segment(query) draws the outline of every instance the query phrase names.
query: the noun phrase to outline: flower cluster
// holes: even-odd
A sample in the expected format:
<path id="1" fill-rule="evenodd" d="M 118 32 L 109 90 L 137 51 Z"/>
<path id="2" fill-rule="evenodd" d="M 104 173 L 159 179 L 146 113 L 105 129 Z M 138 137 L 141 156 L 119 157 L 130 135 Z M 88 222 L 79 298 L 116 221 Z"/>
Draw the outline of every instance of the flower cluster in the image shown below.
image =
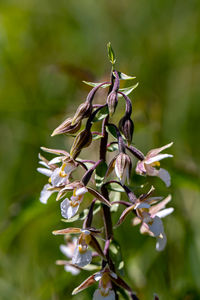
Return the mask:
<path id="1" fill-rule="evenodd" d="M 114 53 L 109 43 L 108 48 L 109 57 L 113 66 L 110 81 L 101 83 L 85 83 L 93 86 L 84 103 L 80 104 L 73 118 L 68 118 L 54 130 L 52 136 L 62 134 L 73 134 L 75 137 L 69 153 L 65 150 L 51 149 L 44 147 L 40 148 L 49 155 L 55 155 L 50 160 L 39 154 L 40 166 L 37 170 L 49 178 L 41 192 L 40 201 L 46 204 L 51 195 L 56 193 L 56 200 L 60 202 L 60 213 L 64 220 L 72 222 L 79 220 L 83 221 L 81 227 L 70 227 L 53 231 L 53 235 L 64 235 L 66 244 L 60 246 L 60 250 L 69 260 L 57 260 L 57 265 L 64 265 L 65 270 L 76 276 L 82 269 L 90 271 L 94 270 L 98 271 L 91 275 L 71 293 L 77 293 L 97 282 L 100 283 L 93 296 L 93 300 L 111 300 L 118 299 L 118 294 L 127 293 L 131 299 L 139 299 L 128 284 L 121 277 L 120 268 L 115 266 L 123 265 L 118 261 L 120 247 L 115 248 L 115 256 L 110 255 L 111 250 L 116 244 L 113 231 L 125 221 L 127 215 L 132 212 L 134 216 L 131 225 L 141 224 L 140 231 L 156 238 L 156 250 L 160 251 L 164 249 L 167 240 L 163 225 L 162 218 L 173 212 L 173 208 L 165 208 L 171 199 L 170 195 L 164 199 L 152 194 L 156 191 L 152 185 L 147 191 L 148 181 L 148 176 L 156 176 L 162 179 L 168 188 L 170 184 L 170 176 L 167 170 L 160 168 L 160 161 L 173 155 L 161 153 L 173 143 L 149 151 L 146 156 L 132 144 L 134 125 L 132 118 L 132 104 L 128 95 L 138 84 L 125 89 L 120 88 L 120 80 L 131 80 L 135 78 L 119 72 L 114 69 L 115 59 Z M 98 161 L 80 158 L 81 151 L 89 147 L 91 143 L 95 143 L 98 138 L 100 141 Z M 131 180 L 134 169 L 136 174 L 146 176 L 146 181 L 135 194 L 128 186 Z M 117 126 L 112 121 L 112 117 L 117 110 L 119 98 L 125 101 L 125 111 Z M 101 88 L 109 88 L 105 104 L 94 104 L 93 101 L 97 92 Z M 112 213 L 118 213 L 111 207 L 116 203 L 125 207 L 116 225 L 112 224 Z M 93 224 L 93 218 L 100 210 L 103 216 L 103 228 L 95 228 Z M 118 193 L 117 184 L 127 200 L 114 201 L 110 194 Z M 117 152 L 110 161 L 107 165 L 107 152 Z M 91 131 L 96 122 L 95 130 L 99 125 L 100 131 Z M 133 161 L 133 157 L 138 160 L 134 167 Z M 84 172 L 81 178 L 78 168 Z"/>

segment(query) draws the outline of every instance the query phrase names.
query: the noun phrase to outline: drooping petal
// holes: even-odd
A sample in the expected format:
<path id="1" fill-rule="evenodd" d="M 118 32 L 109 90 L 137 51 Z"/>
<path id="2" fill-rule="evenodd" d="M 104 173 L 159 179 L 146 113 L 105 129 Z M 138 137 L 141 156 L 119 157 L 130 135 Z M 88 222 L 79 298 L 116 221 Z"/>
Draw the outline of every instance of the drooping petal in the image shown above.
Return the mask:
<path id="1" fill-rule="evenodd" d="M 170 214 L 174 211 L 174 208 L 170 207 L 171 208 L 167 208 L 162 210 L 157 213 L 156 212 L 156 216 L 160 217 L 158 218 L 163 218 Z"/>
<path id="2" fill-rule="evenodd" d="M 153 149 L 148 152 L 146 156 L 146 158 L 149 158 L 155 156 L 162 151 L 172 146 L 173 144 L 173 142 L 170 143 L 159 148 Z"/>
<path id="3" fill-rule="evenodd" d="M 63 200 L 60 205 L 61 209 L 61 214 L 63 218 L 68 219 L 72 218 L 77 212 L 79 208 L 79 206 L 78 202 L 76 206 L 73 206 L 71 200 L 70 202 L 68 198 L 67 198 Z"/>
<path id="4" fill-rule="evenodd" d="M 171 184 L 171 179 L 170 175 L 167 170 L 161 168 L 161 170 L 160 168 L 157 176 L 166 184 L 166 185 L 168 188 Z"/>
<path id="5" fill-rule="evenodd" d="M 157 251 L 162 251 L 165 247 L 167 242 L 167 238 L 165 233 L 163 231 L 162 237 L 157 237 L 156 248 Z"/>
<path id="6" fill-rule="evenodd" d="M 45 168 L 37 168 L 37 171 L 42 174 L 48 177 L 50 177 L 52 174 L 52 170 Z"/>
<path id="7" fill-rule="evenodd" d="M 55 191 L 50 191 L 47 189 L 51 187 L 51 186 L 50 184 L 46 184 L 43 188 L 42 192 L 41 190 L 40 199 L 39 197 L 40 202 L 46 204 L 49 198 Z"/>
<path id="8" fill-rule="evenodd" d="M 45 152 L 46 152 L 59 155 L 63 155 L 67 157 L 69 157 L 69 153 L 64 150 L 54 149 L 47 148 L 45 147 L 41 147 L 41 149 Z"/>
<path id="9" fill-rule="evenodd" d="M 65 265 L 64 268 L 66 272 L 69 272 L 73 275 L 77 275 L 81 272 L 80 271 L 79 269 L 74 267 L 70 265 Z"/>
<path id="10" fill-rule="evenodd" d="M 60 251 L 66 256 L 71 259 L 73 255 L 73 251 L 72 247 L 70 247 L 66 245 L 60 245 Z"/>
<path id="11" fill-rule="evenodd" d="M 107 295 L 103 296 L 101 293 L 101 291 L 102 290 L 99 289 L 95 290 L 95 291 L 93 295 L 93 300 L 114 300 L 116 299 L 115 294 L 113 290 L 109 290 Z"/>
<path id="12" fill-rule="evenodd" d="M 87 252 L 81 252 L 80 253 L 79 248 L 78 245 L 75 249 L 72 259 L 72 263 L 80 267 L 82 267 L 86 266 L 86 265 L 91 263 L 92 259 L 92 251 L 90 250 L 85 251 Z"/>
<path id="13" fill-rule="evenodd" d="M 157 237 L 158 236 L 161 234 L 163 234 L 164 230 L 162 220 L 157 216 L 156 215 L 153 219 L 153 223 L 151 224 L 148 223 L 149 230 Z"/>

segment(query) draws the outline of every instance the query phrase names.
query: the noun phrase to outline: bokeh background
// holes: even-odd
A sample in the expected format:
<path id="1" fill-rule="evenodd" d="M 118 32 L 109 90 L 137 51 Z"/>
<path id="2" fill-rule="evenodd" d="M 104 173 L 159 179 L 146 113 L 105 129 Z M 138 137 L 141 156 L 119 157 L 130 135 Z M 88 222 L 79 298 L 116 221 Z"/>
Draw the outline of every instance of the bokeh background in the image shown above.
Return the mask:
<path id="1" fill-rule="evenodd" d="M 158 191 L 165 195 L 172 193 L 175 212 L 164 221 L 169 243 L 163 253 L 155 252 L 155 240 L 139 234 L 138 228 L 132 228 L 130 218 L 114 233 L 122 246 L 122 253 L 127 266 L 125 278 L 142 299 L 153 299 L 153 292 L 157 292 L 162 300 L 176 299 L 193 300 L 200 299 L 200 167 L 200 124 L 200 39 L 199 35 L 200 21 L 200 2 L 196 0 L 185 1 L 177 0 L 122 1 L 62 0 L 57 1 L 21 0 L 0 0 L 0 133 L 1 137 L 0 158 L 0 214 L 1 218 L 0 267 L 0 299 L 5 300 L 39 300 L 90 299 L 95 287 L 89 289 L 79 295 L 71 297 L 70 292 L 89 274 L 85 271 L 75 278 L 54 263 L 56 259 L 64 258 L 58 249 L 63 237 L 54 237 L 51 233 L 53 229 L 61 228 L 59 204 L 52 197 L 47 205 L 42 205 L 38 200 L 40 191 L 47 178 L 35 172 L 37 165 L 37 155 L 40 146 L 63 148 L 69 149 L 72 139 L 64 137 L 50 137 L 52 130 L 68 116 L 72 115 L 79 103 L 84 100 L 89 89 L 81 80 L 98 81 L 109 77 L 110 67 L 106 51 L 106 44 L 110 40 L 117 56 L 117 68 L 124 73 L 137 76 L 140 85 L 132 94 L 135 129 L 134 142 L 137 147 L 146 153 L 149 149 L 174 141 L 174 146 L 168 151 L 174 154 L 174 159 L 164 161 L 163 165 L 170 170 L 172 177 L 172 187 L 167 191 L 161 181 L 157 182 Z M 139 180 L 134 174 L 132 185 Z"/>

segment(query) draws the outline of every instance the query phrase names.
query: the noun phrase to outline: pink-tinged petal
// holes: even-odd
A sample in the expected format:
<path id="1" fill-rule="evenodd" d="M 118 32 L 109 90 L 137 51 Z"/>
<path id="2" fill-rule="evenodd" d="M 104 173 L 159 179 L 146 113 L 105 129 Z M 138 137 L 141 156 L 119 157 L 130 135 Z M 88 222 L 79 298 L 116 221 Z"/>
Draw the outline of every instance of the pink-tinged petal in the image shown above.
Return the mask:
<path id="1" fill-rule="evenodd" d="M 171 178 L 169 172 L 164 169 L 160 168 L 162 169 L 159 169 L 158 175 L 157 175 L 166 185 L 168 188 L 171 184 Z"/>
<path id="2" fill-rule="evenodd" d="M 76 206 L 70 205 L 72 204 L 71 201 L 70 202 L 68 198 L 67 198 L 63 200 L 60 205 L 61 210 L 61 214 L 63 218 L 68 219 L 72 218 L 77 212 L 79 208 L 79 206 L 78 202 Z"/>
<path id="3" fill-rule="evenodd" d="M 139 161 L 137 164 L 136 169 L 136 173 L 140 175 L 145 175 L 146 174 L 146 170 L 145 166 L 144 161 Z"/>
<path id="4" fill-rule="evenodd" d="M 113 290 L 109 290 L 107 295 L 105 296 L 102 295 L 100 289 L 99 289 L 95 290 L 95 291 L 93 295 L 93 300 L 114 300 L 116 299 L 115 294 Z"/>
<path id="5" fill-rule="evenodd" d="M 50 177 L 52 175 L 52 171 L 50 169 L 42 168 L 37 168 L 37 171 L 42 174 L 48 177 Z"/>
<path id="6" fill-rule="evenodd" d="M 135 226 L 141 223 L 141 219 L 137 217 L 135 217 L 132 222 L 133 226 Z"/>
<path id="7" fill-rule="evenodd" d="M 68 227 L 70 228 L 60 229 L 62 230 L 58 230 L 51 232 L 55 235 L 61 235 L 70 234 L 74 234 L 81 233 L 81 229 L 80 228 L 70 227 L 72 228 Z"/>
<path id="8" fill-rule="evenodd" d="M 170 207 L 171 208 L 167 208 L 158 212 L 157 214 L 156 212 L 156 216 L 160 217 L 158 218 L 163 218 L 167 216 L 173 212 L 174 210 L 174 208 Z"/>
<path id="9" fill-rule="evenodd" d="M 78 188 L 75 193 L 76 196 L 84 195 L 87 191 L 88 193 L 88 189 L 85 187 L 80 187 L 82 188 Z"/>
<path id="10" fill-rule="evenodd" d="M 44 147 L 41 147 L 41 149 L 45 152 L 46 152 L 59 155 L 63 155 L 67 157 L 69 157 L 69 153 L 63 150 L 56 149 L 52 149 Z"/>
<path id="11" fill-rule="evenodd" d="M 154 236 L 158 237 L 161 233 L 162 235 L 164 231 L 162 220 L 157 216 L 156 215 L 153 219 L 153 223 L 151 224 L 148 223 L 149 230 L 154 234 Z"/>
<path id="12" fill-rule="evenodd" d="M 165 247 L 167 242 L 167 238 L 164 232 L 162 233 L 162 237 L 157 237 L 156 248 L 157 251 L 161 251 L 164 250 Z"/>
<path id="13" fill-rule="evenodd" d="M 157 169 L 149 165 L 145 164 L 146 170 L 146 174 L 150 176 L 158 176 L 159 172 Z"/>
<path id="14" fill-rule="evenodd" d="M 78 245 L 75 249 L 72 259 L 72 263 L 80 267 L 83 267 L 91 263 L 92 259 L 92 251 L 90 250 L 86 250 L 88 251 L 81 253 L 83 252 L 80 252 L 78 247 Z"/>
<path id="15" fill-rule="evenodd" d="M 172 146 L 173 144 L 173 142 L 170 143 L 162 147 L 154 149 L 151 150 L 147 153 L 146 158 L 149 158 L 155 156 L 161 152 L 162 151 Z"/>
<path id="16" fill-rule="evenodd" d="M 96 282 L 94 278 L 96 274 L 92 274 L 94 275 L 89 276 L 87 279 L 76 288 L 73 290 L 72 295 L 74 295 L 87 288 Z"/>
<path id="17" fill-rule="evenodd" d="M 60 251 L 66 256 L 71 259 L 73 255 L 73 251 L 74 249 L 73 248 L 66 245 L 60 245 Z"/>
<path id="18" fill-rule="evenodd" d="M 74 274 L 74 276 L 79 274 L 80 272 L 80 270 L 79 269 L 74 267 L 70 265 L 65 265 L 64 268 L 66 272 L 70 272 L 73 276 Z"/>
<path id="19" fill-rule="evenodd" d="M 168 195 L 166 198 L 157 204 L 152 206 L 150 209 L 150 213 L 151 215 L 155 215 L 161 210 L 165 208 L 167 204 L 171 201 L 171 195 Z"/>
<path id="20" fill-rule="evenodd" d="M 41 192 L 40 197 L 39 199 L 41 203 L 46 204 L 51 195 L 56 191 L 51 191 L 47 190 L 52 187 L 51 186 L 50 184 L 46 184 L 43 188 L 43 190 Z"/>
<path id="21" fill-rule="evenodd" d="M 173 157 L 173 155 L 167 154 L 159 154 L 153 157 L 151 157 L 145 160 L 145 164 L 151 164 L 155 162 L 159 161 L 165 158 L 172 157 Z"/>

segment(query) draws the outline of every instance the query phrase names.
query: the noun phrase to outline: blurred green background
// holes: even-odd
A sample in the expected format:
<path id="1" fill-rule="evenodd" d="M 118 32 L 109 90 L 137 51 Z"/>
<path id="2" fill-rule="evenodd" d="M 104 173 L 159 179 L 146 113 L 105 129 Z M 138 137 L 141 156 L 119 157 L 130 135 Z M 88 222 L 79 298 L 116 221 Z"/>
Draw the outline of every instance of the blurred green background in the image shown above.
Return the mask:
<path id="1" fill-rule="evenodd" d="M 1 236 L 0 247 L 0 299 L 27 300 L 37 300 L 91 299 L 95 286 L 76 296 L 70 296 L 71 291 L 89 274 L 84 272 L 75 278 L 54 263 L 56 259 L 64 258 L 58 249 L 63 237 L 53 237 L 51 231 L 61 227 L 59 204 L 50 199 L 46 206 L 39 203 L 39 193 L 47 179 L 36 172 L 38 154 L 40 145 L 55 148 L 69 148 L 72 140 L 64 137 L 50 137 L 51 131 L 68 116 L 72 115 L 79 103 L 85 99 L 89 88 L 83 84 L 81 80 L 98 81 L 107 78 L 110 71 L 110 65 L 107 58 L 106 47 L 107 41 L 111 42 L 117 56 L 117 68 L 127 74 L 136 76 L 141 85 L 131 94 L 135 126 L 134 144 L 145 153 L 149 150 L 174 141 L 174 146 L 167 152 L 174 153 L 174 159 L 164 161 L 163 165 L 170 170 L 172 177 L 172 187 L 167 191 L 161 181 L 156 181 L 159 191 L 164 195 L 172 193 L 175 212 L 164 220 L 168 241 L 165 251 L 161 253 L 155 252 L 155 240 L 139 234 L 138 228 L 132 228 L 130 218 L 114 233 L 122 246 L 122 251 L 126 264 L 126 279 L 142 299 L 153 299 L 153 292 L 159 293 L 161 300 L 175 299 L 194 300 L 200 299 L 200 167 L 200 124 L 200 39 L 199 35 L 200 21 L 200 2 L 196 0 L 185 1 L 177 0 L 162 1 L 158 0 L 141 1 L 125 0 L 121 1 L 63 0 L 56 1 L 22 0 L 1 0 L 0 5 L 0 117 L 1 152 L 0 195 Z M 138 181 L 138 175 L 132 178 Z"/>

